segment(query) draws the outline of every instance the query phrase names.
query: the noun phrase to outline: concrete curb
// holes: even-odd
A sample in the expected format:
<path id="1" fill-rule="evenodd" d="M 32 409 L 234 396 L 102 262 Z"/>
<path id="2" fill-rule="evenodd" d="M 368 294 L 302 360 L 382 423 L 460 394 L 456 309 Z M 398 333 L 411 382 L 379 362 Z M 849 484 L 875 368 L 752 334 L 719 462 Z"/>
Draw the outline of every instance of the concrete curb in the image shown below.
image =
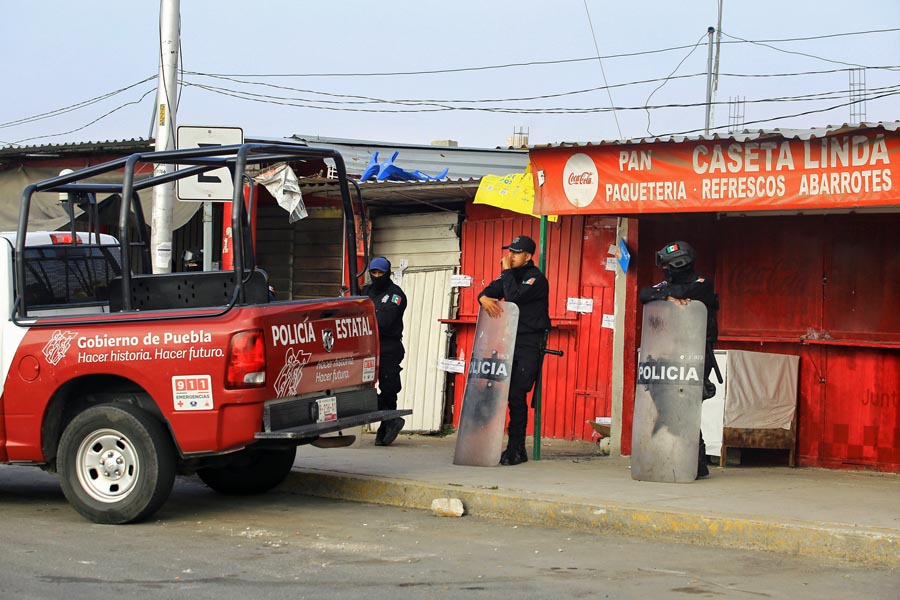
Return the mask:
<path id="1" fill-rule="evenodd" d="M 306 469 L 296 469 L 282 486 L 283 490 L 294 494 L 428 510 L 434 498 L 458 498 L 463 502 L 467 515 L 519 523 L 567 527 L 662 541 L 739 549 L 758 550 L 900 568 L 900 535 L 897 531 L 863 527 L 855 528 L 823 522 L 776 521 L 738 515 L 705 515 L 697 513 L 658 510 L 615 503 L 595 503 L 564 497 L 539 496 L 534 493 L 488 487 L 474 487 L 455 485 L 434 485 L 411 480 L 393 479 Z"/>

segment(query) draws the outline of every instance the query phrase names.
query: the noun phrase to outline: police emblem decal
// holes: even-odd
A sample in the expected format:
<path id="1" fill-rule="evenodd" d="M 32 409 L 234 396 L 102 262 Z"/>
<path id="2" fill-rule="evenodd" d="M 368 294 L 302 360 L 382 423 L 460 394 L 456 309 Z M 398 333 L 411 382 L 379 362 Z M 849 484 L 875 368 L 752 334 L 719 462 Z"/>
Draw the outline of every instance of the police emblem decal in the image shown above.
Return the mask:
<path id="1" fill-rule="evenodd" d="M 325 351 L 330 353 L 333 349 L 334 345 L 334 333 L 331 329 L 326 329 L 322 331 L 322 340 Z"/>

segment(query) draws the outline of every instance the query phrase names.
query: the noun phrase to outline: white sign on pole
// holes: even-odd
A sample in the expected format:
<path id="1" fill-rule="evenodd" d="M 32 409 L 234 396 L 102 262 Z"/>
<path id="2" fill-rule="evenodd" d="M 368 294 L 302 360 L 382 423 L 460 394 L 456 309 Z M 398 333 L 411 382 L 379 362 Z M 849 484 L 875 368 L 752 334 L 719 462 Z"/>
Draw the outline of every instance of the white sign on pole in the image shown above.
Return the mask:
<path id="1" fill-rule="evenodd" d="M 179 180 L 176 187 L 178 199 L 184 201 L 232 201 L 234 189 L 231 172 L 225 167 L 199 175 Z M 239 127 L 178 126 L 177 131 L 177 149 L 183 149 L 210 146 L 243 144 L 243 130 Z"/>

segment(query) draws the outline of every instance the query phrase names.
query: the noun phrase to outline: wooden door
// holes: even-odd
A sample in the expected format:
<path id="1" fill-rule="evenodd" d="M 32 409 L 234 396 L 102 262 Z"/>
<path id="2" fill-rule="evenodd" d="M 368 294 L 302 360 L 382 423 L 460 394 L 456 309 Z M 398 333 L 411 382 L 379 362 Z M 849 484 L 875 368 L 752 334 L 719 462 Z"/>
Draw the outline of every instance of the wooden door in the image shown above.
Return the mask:
<path id="1" fill-rule="evenodd" d="M 593 429 L 586 423 L 597 417 L 611 417 L 611 376 L 612 356 L 615 271 L 613 262 L 607 260 L 615 257 L 609 254 L 610 247 L 616 245 L 616 222 L 614 218 L 587 217 L 585 221 L 580 282 L 580 293 L 582 298 L 590 298 L 593 302 L 593 312 L 580 314 L 576 328 L 576 382 L 570 439 L 592 439 Z M 604 314 L 607 321 L 604 325 Z"/>

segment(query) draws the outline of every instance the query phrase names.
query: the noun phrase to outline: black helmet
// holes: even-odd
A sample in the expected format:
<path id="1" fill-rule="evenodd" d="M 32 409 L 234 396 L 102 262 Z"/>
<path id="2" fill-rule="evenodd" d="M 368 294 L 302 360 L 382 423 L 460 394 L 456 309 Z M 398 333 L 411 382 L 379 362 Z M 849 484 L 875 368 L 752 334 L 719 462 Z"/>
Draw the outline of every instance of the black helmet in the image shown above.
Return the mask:
<path id="1" fill-rule="evenodd" d="M 667 245 L 656 253 L 656 265 L 659 267 L 668 268 L 677 271 L 683 270 L 691 267 L 695 260 L 695 253 L 692 247 L 688 243 L 681 241 L 675 241 Z"/>

